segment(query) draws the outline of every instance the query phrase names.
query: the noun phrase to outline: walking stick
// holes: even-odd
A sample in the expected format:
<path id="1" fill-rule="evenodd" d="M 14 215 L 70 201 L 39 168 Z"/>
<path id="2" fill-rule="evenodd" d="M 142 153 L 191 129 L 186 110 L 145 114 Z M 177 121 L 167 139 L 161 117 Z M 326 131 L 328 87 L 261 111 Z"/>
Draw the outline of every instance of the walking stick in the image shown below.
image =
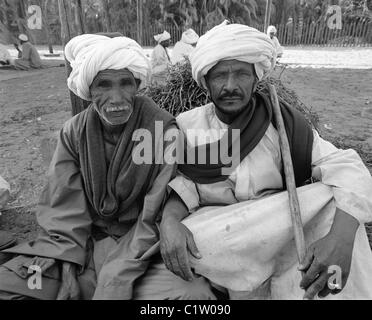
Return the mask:
<path id="1" fill-rule="evenodd" d="M 289 204 L 292 223 L 294 231 L 294 236 L 299 264 L 301 264 L 304 260 L 306 253 L 306 247 L 301 216 L 300 209 L 296 187 L 294 172 L 290 149 L 288 139 L 285 128 L 283 119 L 280 108 L 277 94 L 275 86 L 268 83 L 268 87 L 275 117 L 277 125 L 277 129 L 279 134 L 280 147 L 284 166 L 285 178 L 289 199 Z"/>

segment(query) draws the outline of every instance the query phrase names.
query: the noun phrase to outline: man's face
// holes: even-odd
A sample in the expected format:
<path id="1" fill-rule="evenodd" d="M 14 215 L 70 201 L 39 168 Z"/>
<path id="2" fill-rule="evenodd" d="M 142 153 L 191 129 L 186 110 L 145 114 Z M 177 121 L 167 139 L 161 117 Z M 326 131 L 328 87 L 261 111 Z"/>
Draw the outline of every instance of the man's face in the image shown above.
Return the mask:
<path id="1" fill-rule="evenodd" d="M 133 111 L 134 100 L 139 83 L 134 77 L 132 73 L 126 69 L 122 69 L 120 70 L 105 70 L 99 72 L 93 81 L 90 88 L 90 92 L 97 111 L 101 118 L 111 125 L 123 125 L 128 121 Z"/>
<path id="2" fill-rule="evenodd" d="M 271 32 L 270 35 L 270 37 L 272 40 L 275 35 L 275 32 Z"/>
<path id="3" fill-rule="evenodd" d="M 254 69 L 254 65 L 248 63 L 235 60 L 227 60 L 220 62 L 210 70 L 206 76 L 206 82 L 212 100 L 219 111 L 224 114 L 230 116 L 238 115 L 248 104 L 251 98 L 256 82 L 256 75 Z"/>
<path id="4" fill-rule="evenodd" d="M 162 40 L 161 45 L 166 48 L 170 46 L 171 41 L 169 38 L 168 40 L 163 41 Z"/>

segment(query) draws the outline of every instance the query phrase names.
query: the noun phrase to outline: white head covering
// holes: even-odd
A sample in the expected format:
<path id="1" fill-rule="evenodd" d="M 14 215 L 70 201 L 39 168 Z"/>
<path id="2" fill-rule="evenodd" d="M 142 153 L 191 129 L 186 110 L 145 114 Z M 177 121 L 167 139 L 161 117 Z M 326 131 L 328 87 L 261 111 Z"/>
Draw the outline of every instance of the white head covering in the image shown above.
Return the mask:
<path id="1" fill-rule="evenodd" d="M 199 39 L 199 37 L 197 33 L 192 29 L 187 29 L 189 30 L 184 31 L 182 35 L 181 41 L 187 44 L 192 44 L 190 45 L 197 43 L 197 42 Z"/>
<path id="2" fill-rule="evenodd" d="M 205 79 L 204 78 L 208 71 L 212 68 L 219 62 L 225 60 L 236 60 L 249 63 L 254 64 L 257 76 L 261 80 L 268 76 L 275 66 L 276 56 L 276 51 L 272 41 L 267 35 L 253 28 L 239 24 L 227 24 L 228 20 L 213 28 L 200 38 L 196 47 L 190 56 L 193 78 L 197 81 L 199 85 L 206 87 Z"/>
<path id="3" fill-rule="evenodd" d="M 21 34 L 18 36 L 19 40 L 24 41 L 28 41 L 28 36 L 24 34 Z"/>
<path id="4" fill-rule="evenodd" d="M 168 40 L 171 38 L 171 35 L 166 31 L 165 31 L 161 34 L 155 35 L 154 38 L 158 43 L 162 43 L 160 42 Z"/>
<path id="5" fill-rule="evenodd" d="M 65 53 L 66 59 L 71 63 L 72 71 L 67 81 L 69 89 L 82 99 L 91 101 L 91 97 L 89 88 L 97 74 L 101 71 L 109 69 L 118 70 L 127 68 L 133 74 L 135 78 L 140 79 L 144 83 L 146 79 L 149 68 L 149 62 L 141 46 L 135 41 L 126 37 L 119 37 L 111 38 L 101 35 L 85 34 L 73 38 L 67 44 L 65 48 Z"/>
<path id="6" fill-rule="evenodd" d="M 267 31 L 267 35 L 271 36 L 269 35 L 272 33 L 276 34 L 277 32 L 277 31 L 276 27 L 271 25 L 271 26 L 268 27 Z"/>

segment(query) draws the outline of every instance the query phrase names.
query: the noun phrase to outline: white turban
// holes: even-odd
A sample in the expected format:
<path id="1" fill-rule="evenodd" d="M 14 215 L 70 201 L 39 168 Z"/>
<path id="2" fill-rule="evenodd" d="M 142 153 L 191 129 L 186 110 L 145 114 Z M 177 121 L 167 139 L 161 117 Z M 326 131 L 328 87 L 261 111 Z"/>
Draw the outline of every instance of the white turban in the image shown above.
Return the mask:
<path id="1" fill-rule="evenodd" d="M 276 27 L 271 25 L 271 26 L 268 27 L 267 31 L 267 35 L 271 35 L 269 34 L 272 33 L 276 34 L 277 32 L 277 31 Z"/>
<path id="2" fill-rule="evenodd" d="M 85 34 L 73 38 L 67 44 L 65 48 L 65 57 L 71 63 L 72 71 L 67 81 L 68 88 L 82 99 L 91 101 L 91 97 L 89 88 L 97 74 L 101 71 L 109 69 L 117 70 L 124 69 L 128 69 L 136 79 L 140 79 L 143 84 L 146 80 L 149 68 L 149 62 L 141 46 L 135 41 L 126 37 L 119 37 L 111 38 L 101 35 Z"/>
<path id="3" fill-rule="evenodd" d="M 166 31 L 165 31 L 161 34 L 155 35 L 154 38 L 158 43 L 162 43 L 160 42 L 168 40 L 171 38 L 171 35 Z"/>
<path id="4" fill-rule="evenodd" d="M 27 42 L 25 41 L 28 41 L 28 39 L 27 35 L 23 34 L 21 34 L 18 36 L 19 40 Z"/>
<path id="5" fill-rule="evenodd" d="M 257 77 L 261 80 L 268 76 L 275 66 L 276 58 L 276 51 L 272 41 L 267 35 L 253 28 L 239 24 L 230 24 L 226 21 L 221 24 L 208 31 L 205 35 L 201 36 L 195 49 L 190 56 L 193 78 L 197 81 L 199 85 L 206 87 L 204 76 L 219 62 L 226 60 L 236 60 L 249 63 L 254 64 Z"/>
<path id="6" fill-rule="evenodd" d="M 199 37 L 197 33 L 192 29 L 187 29 L 189 30 L 184 31 L 181 38 L 182 42 L 183 42 L 187 44 L 196 44 L 199 39 Z"/>

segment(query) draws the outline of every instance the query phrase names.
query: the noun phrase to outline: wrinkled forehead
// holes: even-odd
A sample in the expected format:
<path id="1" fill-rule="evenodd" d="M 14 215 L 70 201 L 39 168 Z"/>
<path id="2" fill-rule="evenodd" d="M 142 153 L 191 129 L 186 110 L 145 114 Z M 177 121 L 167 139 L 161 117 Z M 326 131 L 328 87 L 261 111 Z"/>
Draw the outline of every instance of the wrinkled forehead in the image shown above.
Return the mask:
<path id="1" fill-rule="evenodd" d="M 114 70 L 112 69 L 108 69 L 97 72 L 99 73 L 95 76 L 94 80 L 99 79 L 104 79 L 102 78 L 109 80 L 111 79 L 114 80 L 118 78 L 130 78 L 134 79 L 134 76 L 132 72 L 125 68 L 125 69 Z"/>
<path id="2" fill-rule="evenodd" d="M 247 70 L 251 71 L 254 70 L 254 65 L 250 63 L 237 60 L 233 59 L 234 60 L 226 60 L 220 61 L 213 67 L 211 69 L 208 73 L 208 74 L 220 72 L 230 71 Z"/>

